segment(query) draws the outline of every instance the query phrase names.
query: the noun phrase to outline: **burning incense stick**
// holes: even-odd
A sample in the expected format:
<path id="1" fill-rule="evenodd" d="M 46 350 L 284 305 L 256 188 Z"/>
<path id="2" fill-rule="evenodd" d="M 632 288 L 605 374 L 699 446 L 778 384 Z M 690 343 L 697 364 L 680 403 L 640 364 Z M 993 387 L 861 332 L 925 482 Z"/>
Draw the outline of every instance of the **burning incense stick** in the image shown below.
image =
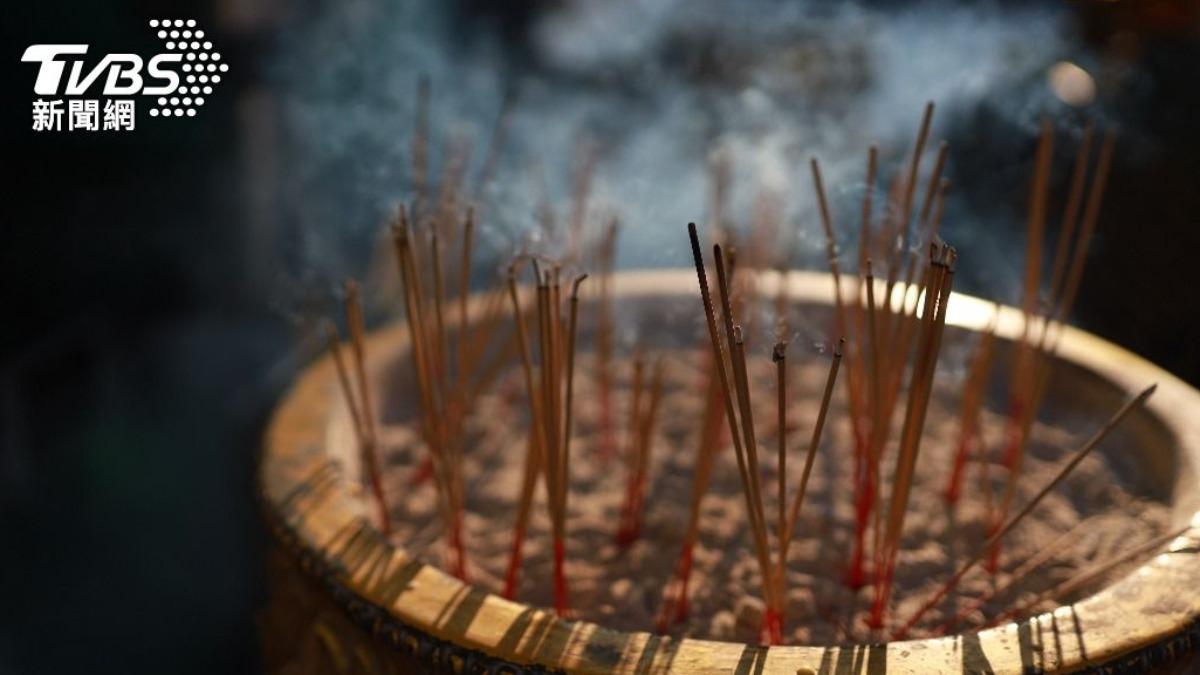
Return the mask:
<path id="1" fill-rule="evenodd" d="M 924 614 L 955 588 L 964 575 L 985 558 L 996 542 L 1000 541 L 1052 491 L 1059 485 L 1082 460 L 1094 450 L 1115 427 L 1133 410 L 1143 405 L 1156 389 L 1157 385 L 1151 385 L 1126 403 L 1090 438 L 1073 455 L 1053 479 L 1038 492 L 1018 513 L 1011 517 L 980 547 L 978 551 L 961 566 L 956 573 L 899 628 L 891 634 L 894 639 L 903 639 Z"/>

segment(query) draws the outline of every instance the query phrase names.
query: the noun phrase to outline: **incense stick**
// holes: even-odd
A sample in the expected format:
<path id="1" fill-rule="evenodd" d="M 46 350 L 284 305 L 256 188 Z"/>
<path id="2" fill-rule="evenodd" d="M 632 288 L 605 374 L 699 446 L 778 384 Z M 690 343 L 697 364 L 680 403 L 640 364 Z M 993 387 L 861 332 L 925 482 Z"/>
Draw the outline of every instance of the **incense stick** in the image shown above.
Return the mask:
<path id="1" fill-rule="evenodd" d="M 330 322 L 325 325 L 329 351 L 334 361 L 341 389 L 350 415 L 355 436 L 377 511 L 381 530 L 384 536 L 389 536 L 391 531 L 389 513 L 383 491 L 376 454 L 377 447 L 371 439 L 364 416 L 365 410 L 360 410 L 360 404 L 356 402 L 346 365 L 342 356 L 337 331 Z"/>
<path id="2" fill-rule="evenodd" d="M 756 498 L 755 481 L 748 466 L 749 453 L 744 445 L 753 436 L 745 433 L 745 418 L 740 422 L 734 407 L 735 395 L 725 363 L 726 349 L 717 328 L 716 318 L 699 243 L 694 223 L 689 223 L 688 228 L 701 294 L 714 360 L 724 393 L 723 399 L 727 422 L 730 428 L 749 518 L 764 587 L 763 593 L 769 607 L 776 607 L 770 581 L 770 566 L 762 527 L 761 504 Z M 723 258 L 719 244 L 713 249 L 716 256 L 719 288 L 721 294 L 722 312 L 730 347 L 730 360 L 736 372 L 738 362 L 734 353 L 734 332 L 728 297 L 728 281 Z"/>
<path id="3" fill-rule="evenodd" d="M 999 314 L 999 306 L 997 305 L 987 328 L 978 342 L 964 389 L 960 417 L 959 442 L 952 469 L 943 494 L 944 501 L 948 504 L 956 504 L 960 494 L 966 463 L 976 437 L 980 410 L 991 371 Z"/>
<path id="4" fill-rule="evenodd" d="M 1157 550 L 1191 530 L 1191 525 L 1186 525 L 1154 538 L 1100 563 L 1093 566 L 1040 594 L 1031 600 L 1011 608 L 988 623 L 995 623 L 1024 614 L 1046 601 L 1053 600 L 1066 596 L 1084 586 L 1089 584 L 1123 564 Z"/>
<path id="5" fill-rule="evenodd" d="M 360 451 L 367 470 L 369 481 L 379 512 L 382 532 L 385 536 L 390 535 L 390 519 L 383 490 L 375 424 L 374 408 L 370 394 L 370 387 L 366 376 L 365 359 L 365 325 L 360 297 L 359 287 L 352 279 L 345 283 L 346 318 L 352 339 L 351 343 L 354 367 L 359 386 L 360 420 L 361 420 Z"/>
<path id="6" fill-rule="evenodd" d="M 840 365 L 842 361 L 845 339 L 841 338 L 836 345 L 823 392 L 818 415 L 815 421 L 799 484 L 788 514 L 781 545 L 778 577 L 784 579 L 783 572 L 796 526 L 798 522 L 802 504 L 807 493 L 807 488 L 817 450 L 820 443 Z M 780 498 L 781 503 L 785 500 L 782 492 Z"/>
<path id="7" fill-rule="evenodd" d="M 516 284 L 516 268 L 514 263 L 509 266 L 507 284 L 517 336 L 530 412 L 530 431 L 514 530 L 512 547 L 503 596 L 510 599 L 515 596 L 522 553 L 522 548 L 534 492 L 544 458 L 546 444 L 542 417 L 541 402 L 536 389 L 528 334 Z"/>
<path id="8" fill-rule="evenodd" d="M 665 633 L 669 624 L 683 620 L 688 613 L 688 588 L 693 558 L 693 553 L 699 530 L 701 502 L 708 487 L 713 463 L 724 427 L 722 413 L 722 394 L 721 381 L 714 369 L 721 367 L 709 351 L 707 360 L 705 404 L 696 463 L 693 476 L 689 506 L 689 519 L 680 554 L 675 567 L 673 583 L 668 583 L 656 622 L 657 633 Z"/>
<path id="9" fill-rule="evenodd" d="M 905 518 L 937 361 L 954 272 L 955 254 L 953 247 L 944 247 L 935 243 L 931 250 L 930 263 L 933 269 L 932 281 L 925 297 L 917 360 L 914 365 L 905 418 L 901 433 L 896 472 L 893 483 L 883 547 L 877 559 L 882 566 L 882 578 L 877 579 L 875 597 L 868 623 L 874 628 L 882 628 L 890 597 L 901 534 Z"/>
<path id="10" fill-rule="evenodd" d="M 643 410 L 635 403 L 630 427 L 633 433 L 630 471 L 625 502 L 620 519 L 616 539 L 618 546 L 629 547 L 640 535 L 642 513 L 644 506 L 648 469 L 653 445 L 651 438 L 662 399 L 663 377 L 663 362 L 661 358 L 656 360 L 650 384 L 648 401 Z M 635 377 L 638 381 L 637 388 L 641 388 L 641 362 L 635 365 L 639 372 Z"/>

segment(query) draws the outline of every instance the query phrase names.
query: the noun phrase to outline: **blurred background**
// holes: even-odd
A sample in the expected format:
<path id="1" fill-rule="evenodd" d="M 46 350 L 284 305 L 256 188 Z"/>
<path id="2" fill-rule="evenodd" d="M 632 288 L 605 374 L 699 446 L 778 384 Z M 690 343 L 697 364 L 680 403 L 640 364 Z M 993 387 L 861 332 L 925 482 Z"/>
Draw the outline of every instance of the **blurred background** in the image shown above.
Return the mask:
<path id="1" fill-rule="evenodd" d="M 1200 2 L 1183 0 L 1036 2 L 828 2 L 640 0 L 636 2 L 435 0 L 225 0 L 185 2 L 39 0 L 6 8 L 3 77 L 4 216 L 0 228 L 4 328 L 0 335 L 0 521 L 5 537 L 1 579 L 0 673 L 260 672 L 254 612 L 267 599 L 254 480 L 255 454 L 270 408 L 307 357 L 303 328 L 313 316 L 331 312 L 342 277 L 366 275 L 380 227 L 412 184 L 410 155 L 419 77 L 431 78 L 432 172 L 459 146 L 475 153 L 465 180 L 486 204 L 482 241 L 497 255 L 517 247 L 547 212 L 564 217 L 573 180 L 594 157 L 593 220 L 615 213 L 623 221 L 620 267 L 686 265 L 682 224 L 707 217 L 709 164 L 715 155 L 730 158 L 735 218 L 748 222 L 756 204 L 775 203 L 790 227 L 780 244 L 797 267 L 824 268 L 805 162 L 821 157 L 839 216 L 850 223 L 868 144 L 881 143 L 885 168 L 895 168 L 909 149 L 925 99 L 938 103 L 933 137 L 950 142 L 952 191 L 942 232 L 961 249 L 963 290 L 1011 302 L 1017 291 L 1033 140 L 1041 116 L 1050 115 L 1058 128 L 1054 185 L 1061 196 L 1076 139 L 1087 120 L 1119 130 L 1117 155 L 1074 323 L 1149 358 L 1192 384 L 1200 384 L 1200 307 L 1192 276 L 1200 241 Z M 128 133 L 40 133 L 30 130 L 35 66 L 19 60 L 30 43 L 88 43 L 92 52 L 154 53 L 162 47 L 146 24 L 152 19 L 196 18 L 232 68 L 195 119 L 154 120 L 139 106 L 138 129 Z M 491 182 L 480 165 L 499 126 L 505 137 Z M 1055 200 L 1048 238 L 1058 230 Z"/>

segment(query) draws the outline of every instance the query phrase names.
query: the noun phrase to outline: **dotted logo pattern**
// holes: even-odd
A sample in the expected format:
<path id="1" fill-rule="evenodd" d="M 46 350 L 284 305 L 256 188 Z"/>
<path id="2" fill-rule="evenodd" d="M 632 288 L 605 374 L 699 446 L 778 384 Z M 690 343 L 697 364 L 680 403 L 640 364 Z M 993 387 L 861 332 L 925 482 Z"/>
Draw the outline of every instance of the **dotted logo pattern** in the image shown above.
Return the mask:
<path id="1" fill-rule="evenodd" d="M 206 39 L 205 31 L 196 28 L 197 22 L 193 19 L 150 19 L 149 26 L 157 31 L 157 37 L 164 42 L 168 53 L 181 53 L 184 58 L 180 67 L 183 72 L 181 85 L 171 95 L 157 98 L 157 106 L 149 110 L 150 117 L 195 117 L 198 108 L 205 103 L 205 97 L 212 93 L 213 85 L 221 83 L 223 73 L 228 73 L 229 65 L 222 62 L 222 55 L 214 49 L 212 42 Z"/>

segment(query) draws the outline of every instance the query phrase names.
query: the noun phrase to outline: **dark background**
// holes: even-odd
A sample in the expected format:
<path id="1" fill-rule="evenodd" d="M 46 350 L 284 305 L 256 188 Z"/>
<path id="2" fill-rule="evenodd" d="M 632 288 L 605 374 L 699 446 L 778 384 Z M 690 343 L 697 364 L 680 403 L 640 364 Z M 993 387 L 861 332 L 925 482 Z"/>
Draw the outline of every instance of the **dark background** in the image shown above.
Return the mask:
<path id="1" fill-rule="evenodd" d="M 287 237 L 286 210 L 270 183 L 281 169 L 269 58 L 287 24 L 322 3 L 250 2 L 76 2 L 43 0 L 7 5 L 3 22 L 3 182 L 0 245 L 3 297 L 0 339 L 0 526 L 4 535 L 0 610 L 0 673 L 101 672 L 254 672 L 260 669 L 253 611 L 267 598 L 261 560 L 265 539 L 256 510 L 253 476 L 255 451 L 269 409 L 299 362 L 295 332 L 279 310 L 273 251 Z M 1119 155 L 1075 322 L 1142 355 L 1195 384 L 1200 384 L 1200 307 L 1193 268 L 1200 245 L 1200 89 L 1197 4 L 1193 2 L 1071 3 L 1084 39 L 1098 49 L 1116 49 L 1143 73 L 1136 102 L 1113 113 L 1145 142 L 1135 169 Z M 29 130 L 34 66 L 20 63 L 21 51 L 34 42 L 86 42 L 95 51 L 153 52 L 155 44 L 143 25 L 154 16 L 196 18 L 236 68 L 196 119 L 157 124 L 143 116 L 137 133 L 35 134 Z M 454 6 L 471 30 L 498 30 L 508 38 L 518 60 L 525 17 L 538 9 L 530 4 L 463 1 Z M 949 139 L 952 147 L 989 148 L 976 137 L 988 124 L 985 114 Z M 966 190 L 989 179 L 982 163 L 958 166 Z"/>

